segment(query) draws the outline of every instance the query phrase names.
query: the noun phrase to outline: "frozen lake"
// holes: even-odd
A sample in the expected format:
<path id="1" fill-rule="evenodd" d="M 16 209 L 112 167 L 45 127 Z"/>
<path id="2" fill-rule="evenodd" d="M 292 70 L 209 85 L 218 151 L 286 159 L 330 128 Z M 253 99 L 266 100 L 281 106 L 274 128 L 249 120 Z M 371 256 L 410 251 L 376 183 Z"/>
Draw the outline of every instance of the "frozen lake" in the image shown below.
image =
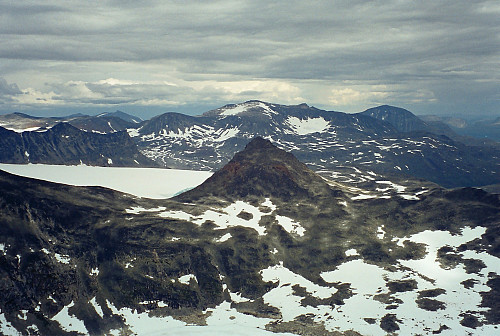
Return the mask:
<path id="1" fill-rule="evenodd" d="M 156 199 L 169 198 L 183 191 L 196 187 L 212 175 L 212 172 L 204 171 L 197 171 L 170 169 L 148 168 L 106 167 L 97 167 L 82 165 L 75 166 L 32 164 L 23 165 L 15 164 L 0 164 L 0 169 L 13 174 L 54 182 L 78 186 L 100 186 L 135 195 L 139 197 L 143 197 Z"/>

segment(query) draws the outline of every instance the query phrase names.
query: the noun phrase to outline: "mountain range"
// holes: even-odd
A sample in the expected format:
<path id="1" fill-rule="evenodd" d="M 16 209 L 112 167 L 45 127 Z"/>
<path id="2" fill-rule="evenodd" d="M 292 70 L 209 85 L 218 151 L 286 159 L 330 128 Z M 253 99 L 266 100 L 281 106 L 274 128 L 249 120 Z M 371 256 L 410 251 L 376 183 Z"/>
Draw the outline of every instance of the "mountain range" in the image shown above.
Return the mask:
<path id="1" fill-rule="evenodd" d="M 17 132 L 0 127 L 0 162 L 7 163 L 45 163 L 65 165 L 74 165 L 83 164 L 101 166 L 121 166 L 154 167 L 158 165 L 139 152 L 136 145 L 125 131 L 103 134 L 83 131 L 67 123 L 59 123 L 42 132 L 33 131 L 23 132 Z"/>
<path id="2" fill-rule="evenodd" d="M 100 335 L 109 334 L 146 335 L 203 333 L 219 326 L 218 334 L 264 334 L 265 331 L 301 335 L 404 335 L 413 334 L 460 335 L 471 334 L 492 335 L 498 332 L 500 301 L 500 197 L 475 188 L 446 189 L 427 183 L 397 184 L 372 171 L 372 181 L 361 189 L 317 174 L 293 155 L 280 149 L 269 140 L 259 137 L 251 140 L 220 169 L 198 187 L 170 199 L 154 200 L 140 198 L 99 187 L 74 187 L 15 176 L 0 171 L 0 333 L 16 335 Z M 358 117 L 359 129 L 379 121 Z"/>
<path id="3" fill-rule="evenodd" d="M 500 141 L 500 117 L 494 118 L 482 118 L 478 120 L 467 120 L 463 118 L 429 115 L 419 117 L 427 123 L 444 124 L 450 127 L 455 132 L 461 135 L 478 138 L 485 140 L 490 139 L 496 141 Z"/>
<path id="4" fill-rule="evenodd" d="M 111 146 L 122 160 L 115 159 L 106 151 L 94 146 L 94 151 L 80 151 L 69 157 L 57 158 L 62 149 L 53 147 L 48 155 L 48 146 L 41 146 L 45 151 L 42 155 L 25 150 L 20 140 L 0 140 L 6 154 L 0 161 L 5 162 L 61 163 L 65 160 L 71 164 L 81 161 L 88 164 L 101 165 L 118 162 L 122 165 L 155 165 L 173 168 L 214 171 L 222 167 L 255 136 L 265 137 L 280 148 L 291 152 L 309 167 L 323 176 L 334 176 L 346 183 L 360 181 L 371 172 L 388 176 L 394 179 L 409 178 L 423 179 L 437 183 L 445 187 L 482 186 L 500 184 L 500 144 L 494 141 L 472 138 L 457 134 L 454 130 L 443 122 L 430 120 L 424 121 L 405 109 L 384 105 L 355 114 L 321 110 L 304 104 L 290 106 L 253 101 L 227 105 L 198 116 L 192 116 L 171 112 L 163 114 L 142 122 L 120 112 L 93 117 L 85 116 L 68 117 L 65 122 L 74 126 L 87 134 L 99 132 L 109 135 L 126 131 L 133 141 L 122 141 L 127 154 L 120 155 L 122 147 L 110 136 Z M 32 118 L 17 114 L 0 117 L 0 124 L 14 129 L 15 123 L 9 119 L 17 119 L 18 130 L 31 128 L 31 132 L 23 132 L 19 134 L 40 134 L 52 127 L 46 118 L 36 119 L 39 124 L 33 124 Z M 132 151 L 135 159 L 126 161 Z M 78 147 L 89 147 L 84 143 L 78 142 Z M 111 120 L 120 119 L 121 123 L 112 123 Z M 30 153 L 30 160 L 25 156 L 25 152 Z M 112 159 L 97 160 L 96 157 Z"/>

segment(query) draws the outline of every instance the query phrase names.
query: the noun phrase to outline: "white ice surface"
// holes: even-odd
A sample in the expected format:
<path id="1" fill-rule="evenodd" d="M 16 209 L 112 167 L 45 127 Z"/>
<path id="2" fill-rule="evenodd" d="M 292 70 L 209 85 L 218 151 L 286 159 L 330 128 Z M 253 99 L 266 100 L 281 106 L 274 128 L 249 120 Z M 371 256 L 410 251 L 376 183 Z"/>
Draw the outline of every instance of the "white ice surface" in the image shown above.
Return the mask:
<path id="1" fill-rule="evenodd" d="M 0 169 L 18 175 L 60 183 L 79 186 L 100 186 L 109 188 L 137 196 L 156 199 L 169 198 L 181 191 L 196 187 L 212 175 L 212 172 L 202 171 L 195 171 L 171 169 L 145 168 L 103 167 L 97 167 L 81 165 L 74 166 L 32 164 L 24 165 L 6 164 L 0 164 Z"/>

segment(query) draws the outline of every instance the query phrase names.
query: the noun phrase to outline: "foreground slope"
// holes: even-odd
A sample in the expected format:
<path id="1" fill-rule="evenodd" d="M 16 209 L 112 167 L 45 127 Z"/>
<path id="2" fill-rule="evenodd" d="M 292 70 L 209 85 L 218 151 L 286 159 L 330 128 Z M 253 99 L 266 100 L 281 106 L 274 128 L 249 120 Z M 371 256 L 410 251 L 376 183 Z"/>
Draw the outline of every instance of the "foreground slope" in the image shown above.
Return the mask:
<path id="1" fill-rule="evenodd" d="M 496 334 L 499 322 L 500 197 L 474 188 L 447 191 L 431 185 L 407 187 L 390 182 L 374 175 L 373 188 L 363 190 L 320 178 L 292 156 L 275 147 L 267 140 L 256 138 L 226 166 L 197 188 L 170 200 L 151 200 L 136 198 L 101 188 L 76 188 L 12 176 L 0 172 L 0 229 L 0 283 L 4 294 L 0 298 L 0 328 L 3 333 L 42 334 L 100 334 L 121 332 L 140 335 L 213 332 L 231 334 L 236 330 L 249 335 L 269 331 L 321 335 Z"/>

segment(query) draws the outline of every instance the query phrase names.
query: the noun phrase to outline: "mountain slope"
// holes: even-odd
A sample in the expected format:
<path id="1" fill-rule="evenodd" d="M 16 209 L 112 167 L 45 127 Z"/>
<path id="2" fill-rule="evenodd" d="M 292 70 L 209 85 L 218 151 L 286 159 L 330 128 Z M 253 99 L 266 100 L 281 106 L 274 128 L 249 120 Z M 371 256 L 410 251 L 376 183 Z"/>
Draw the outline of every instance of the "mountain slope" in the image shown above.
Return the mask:
<path id="1" fill-rule="evenodd" d="M 376 119 L 383 120 L 389 123 L 394 126 L 397 130 L 401 132 L 424 131 L 430 131 L 430 127 L 426 123 L 409 111 L 405 109 L 387 105 L 380 106 L 368 109 L 360 113 L 362 115 L 366 115 Z"/>
<path id="2" fill-rule="evenodd" d="M 154 162 L 145 157 L 138 151 L 136 146 L 126 132 L 120 132 L 108 134 L 97 134 L 82 131 L 66 123 L 60 123 L 44 132 L 25 132 L 19 133 L 0 127 L 0 161 L 6 163 L 33 163 L 64 164 L 68 165 L 82 164 L 102 166 L 157 166 Z"/>

